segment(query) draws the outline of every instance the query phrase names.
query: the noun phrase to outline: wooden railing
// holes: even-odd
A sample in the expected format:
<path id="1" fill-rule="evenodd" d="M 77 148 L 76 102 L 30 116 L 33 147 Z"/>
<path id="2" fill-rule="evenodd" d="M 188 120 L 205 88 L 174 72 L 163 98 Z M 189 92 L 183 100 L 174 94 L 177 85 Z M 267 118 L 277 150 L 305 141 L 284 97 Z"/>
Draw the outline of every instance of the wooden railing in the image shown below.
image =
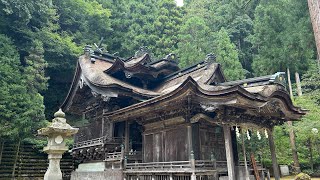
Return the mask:
<path id="1" fill-rule="evenodd" d="M 196 160 L 195 163 L 195 168 L 198 169 L 216 169 L 216 161 L 206 160 Z"/>
<path id="2" fill-rule="evenodd" d="M 104 158 L 108 161 L 109 160 L 120 160 L 121 158 L 122 153 L 120 152 L 116 152 L 112 153 L 106 153 L 106 157 Z"/>
<path id="3" fill-rule="evenodd" d="M 75 150 L 76 149 L 80 149 L 80 148 L 96 146 L 101 145 L 108 143 L 122 143 L 124 138 L 120 137 L 118 137 L 106 138 L 104 135 L 103 137 L 92 139 L 86 141 L 78 142 L 73 145 L 73 149 Z"/>
<path id="4" fill-rule="evenodd" d="M 215 161 L 207 160 L 198 160 L 194 161 L 194 167 L 193 166 L 191 161 L 178 161 L 164 162 L 160 162 L 140 163 L 127 163 L 125 166 L 127 170 L 131 170 L 135 171 L 146 170 L 146 171 L 151 170 L 164 170 L 164 171 L 173 169 L 177 170 L 178 169 L 184 170 L 182 169 L 190 169 L 195 168 L 193 169 L 196 170 L 215 170 L 217 165 Z"/>
<path id="5" fill-rule="evenodd" d="M 127 153 L 126 156 L 127 160 L 130 161 L 141 162 L 142 160 L 142 152 L 140 151 L 131 151 Z"/>
<path id="6" fill-rule="evenodd" d="M 170 162 L 159 162 L 141 163 L 127 163 L 125 167 L 126 167 L 127 170 L 157 170 L 162 169 L 160 170 L 171 169 L 178 169 L 191 168 L 191 166 L 190 161 L 172 161 Z"/>
<path id="7" fill-rule="evenodd" d="M 73 146 L 73 149 L 78 149 L 84 147 L 88 147 L 100 145 L 103 145 L 103 137 L 98 138 L 85 141 L 75 143 Z"/>
<path id="8" fill-rule="evenodd" d="M 226 168 L 227 166 L 227 161 L 216 161 L 216 168 Z"/>

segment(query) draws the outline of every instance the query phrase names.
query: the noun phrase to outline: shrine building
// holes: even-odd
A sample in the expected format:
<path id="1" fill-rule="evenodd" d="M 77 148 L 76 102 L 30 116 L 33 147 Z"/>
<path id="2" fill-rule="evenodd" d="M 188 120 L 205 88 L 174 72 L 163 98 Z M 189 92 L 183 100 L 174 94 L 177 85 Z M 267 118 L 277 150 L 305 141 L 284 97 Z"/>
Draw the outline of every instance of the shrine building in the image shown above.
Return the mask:
<path id="1" fill-rule="evenodd" d="M 98 49 L 94 51 L 87 45 L 84 54 L 78 60 L 74 77 L 70 90 L 62 106 L 63 110 L 69 114 L 77 115 L 86 119 L 89 123 L 81 128 L 76 136 L 72 152 L 73 157 L 80 162 L 79 166 L 72 174 L 72 179 L 149 180 L 211 180 L 226 179 L 230 180 L 243 179 L 248 176 L 253 177 L 264 177 L 266 169 L 257 164 L 253 170 L 247 161 L 240 161 L 238 155 L 243 149 L 237 146 L 237 139 L 236 134 L 239 129 L 254 129 L 262 133 L 267 132 L 275 179 L 280 179 L 272 132 L 274 127 L 283 124 L 287 121 L 299 120 L 307 111 L 294 106 L 286 89 L 285 74 L 281 72 L 271 75 L 234 81 L 226 81 L 221 65 L 215 62 L 215 56 L 210 54 L 202 62 L 183 69 L 179 68 L 177 58 L 174 54 L 169 54 L 164 58 L 156 61 L 152 61 L 149 54 L 142 50 L 136 53 L 133 57 L 126 59 L 102 52 Z"/>

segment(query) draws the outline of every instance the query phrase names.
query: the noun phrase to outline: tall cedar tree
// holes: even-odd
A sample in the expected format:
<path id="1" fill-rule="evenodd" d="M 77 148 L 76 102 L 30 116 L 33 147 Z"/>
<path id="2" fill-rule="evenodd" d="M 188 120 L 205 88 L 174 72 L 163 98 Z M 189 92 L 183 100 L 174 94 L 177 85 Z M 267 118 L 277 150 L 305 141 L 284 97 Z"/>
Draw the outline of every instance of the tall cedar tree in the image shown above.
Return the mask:
<path id="1" fill-rule="evenodd" d="M 255 15 L 256 19 L 254 21 L 254 33 L 252 41 L 256 49 L 257 49 L 252 66 L 256 75 L 260 75 L 271 74 L 280 71 L 286 72 L 286 68 L 290 68 L 293 73 L 297 71 L 303 73 L 307 70 L 312 59 L 314 59 L 314 42 L 309 18 L 307 2 L 291 0 L 274 0 L 270 1 L 262 1 L 256 10 Z"/>
<path id="2" fill-rule="evenodd" d="M 242 66 L 239 60 L 238 53 L 235 46 L 231 41 L 226 30 L 223 28 L 214 36 L 216 36 L 215 41 L 215 52 L 217 56 L 217 62 L 221 64 L 222 68 L 227 79 L 228 80 L 237 80 L 245 78 L 245 71 L 242 67 Z"/>
<path id="3" fill-rule="evenodd" d="M 28 83 L 30 74 L 26 73 L 23 73 L 21 64 L 19 54 L 12 42 L 9 38 L 1 34 L 0 35 L 0 60 L 1 64 L 0 69 L 0 75 L 1 79 L 0 84 L 0 105 L 1 109 L 0 114 L 0 138 L 13 139 L 23 139 L 33 134 L 37 129 L 43 125 L 44 119 L 44 112 L 43 97 L 38 92 L 33 89 L 30 89 Z"/>

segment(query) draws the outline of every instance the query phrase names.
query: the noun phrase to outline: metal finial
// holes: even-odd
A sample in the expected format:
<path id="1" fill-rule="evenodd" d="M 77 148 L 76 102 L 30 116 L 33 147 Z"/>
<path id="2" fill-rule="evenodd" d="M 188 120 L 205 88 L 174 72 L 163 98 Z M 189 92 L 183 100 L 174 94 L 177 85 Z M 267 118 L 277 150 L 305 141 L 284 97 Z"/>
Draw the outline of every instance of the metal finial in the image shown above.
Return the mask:
<path id="1" fill-rule="evenodd" d="M 65 118 L 65 114 L 61 109 L 61 108 L 56 112 L 54 113 L 54 117 L 57 118 Z"/>

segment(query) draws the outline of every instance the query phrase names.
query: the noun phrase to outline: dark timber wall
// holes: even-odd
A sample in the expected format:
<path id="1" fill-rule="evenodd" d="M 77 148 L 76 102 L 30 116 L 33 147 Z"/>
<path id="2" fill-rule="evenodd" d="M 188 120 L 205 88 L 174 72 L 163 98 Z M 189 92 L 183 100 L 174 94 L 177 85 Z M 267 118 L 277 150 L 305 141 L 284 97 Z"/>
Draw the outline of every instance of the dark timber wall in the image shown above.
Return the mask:
<path id="1" fill-rule="evenodd" d="M 174 161 L 185 161 L 189 160 L 188 149 L 188 139 L 187 126 L 185 125 L 175 125 L 177 126 L 155 129 L 151 132 L 144 133 L 144 162 L 153 162 Z"/>
<path id="2" fill-rule="evenodd" d="M 48 165 L 47 155 L 38 151 L 38 150 L 34 148 L 32 144 L 21 143 L 18 149 L 18 145 L 10 142 L 5 142 L 1 152 L 1 146 L 2 142 L 0 142 L 0 180 L 22 179 L 26 179 L 30 180 L 35 179 L 42 179 L 47 169 Z M 65 153 L 61 162 L 61 168 L 63 175 L 63 179 L 70 179 L 70 175 L 73 168 L 73 163 L 71 155 L 69 153 Z M 16 160 L 16 166 L 14 166 Z"/>
<path id="3" fill-rule="evenodd" d="M 203 160 L 209 160 L 212 152 L 217 161 L 224 161 L 226 160 L 225 147 L 223 132 L 223 131 L 222 127 L 218 126 L 214 126 L 205 124 L 201 124 L 200 126 L 200 130 L 199 131 L 200 135 L 199 137 L 201 150 L 200 157 Z"/>

